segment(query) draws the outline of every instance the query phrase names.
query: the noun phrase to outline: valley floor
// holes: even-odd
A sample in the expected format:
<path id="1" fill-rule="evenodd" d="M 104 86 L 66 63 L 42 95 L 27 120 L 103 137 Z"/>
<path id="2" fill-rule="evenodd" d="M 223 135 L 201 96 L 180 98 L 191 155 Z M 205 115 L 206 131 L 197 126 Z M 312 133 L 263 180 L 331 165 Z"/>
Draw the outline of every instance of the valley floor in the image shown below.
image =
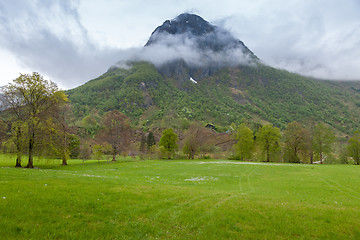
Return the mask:
<path id="1" fill-rule="evenodd" d="M 5 158 L 0 158 L 0 236 L 4 239 L 295 239 L 360 239 L 359 207 L 360 195 L 360 170 L 358 166 L 336 165 L 251 164 L 245 164 L 235 161 L 204 160 L 200 161 L 141 161 L 129 160 L 112 163 L 90 161 L 84 164 L 76 160 L 70 160 L 68 166 L 60 166 L 49 160 L 36 163 L 38 169 L 12 168 L 14 163 Z"/>

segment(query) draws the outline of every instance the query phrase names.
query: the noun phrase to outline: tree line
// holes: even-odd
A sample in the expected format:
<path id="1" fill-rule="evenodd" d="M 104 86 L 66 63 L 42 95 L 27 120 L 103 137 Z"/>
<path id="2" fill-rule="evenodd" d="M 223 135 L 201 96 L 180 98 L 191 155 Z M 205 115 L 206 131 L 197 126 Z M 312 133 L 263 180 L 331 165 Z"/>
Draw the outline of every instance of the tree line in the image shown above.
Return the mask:
<path id="1" fill-rule="evenodd" d="M 243 160 L 253 160 L 269 162 L 322 163 L 329 157 L 342 158 L 344 163 L 348 163 L 349 159 L 359 166 L 360 159 L 360 132 L 356 131 L 339 150 L 335 151 L 336 136 L 332 128 L 322 123 L 314 124 L 309 127 L 305 127 L 299 122 L 289 122 L 283 131 L 271 124 L 263 125 L 258 124 L 254 128 L 244 123 L 237 126 L 232 123 L 230 132 L 220 136 L 213 133 L 213 129 L 206 128 L 201 122 L 195 122 L 188 124 L 184 124 L 184 130 L 168 128 L 156 135 L 151 131 L 142 131 L 133 127 L 129 118 L 124 114 L 116 110 L 109 111 L 102 116 L 91 114 L 78 121 L 72 114 L 72 110 L 66 95 L 63 91 L 59 90 L 56 84 L 43 78 L 39 73 L 22 74 L 11 83 L 2 87 L 1 108 L 0 135 L 3 147 L 6 151 L 16 153 L 16 167 L 22 167 L 22 156 L 26 155 L 28 159 L 26 167 L 30 168 L 34 167 L 34 156 L 41 156 L 61 158 L 63 165 L 67 165 L 67 160 L 71 158 L 88 158 L 93 157 L 101 159 L 104 154 L 110 156 L 112 161 L 116 161 L 116 157 L 121 154 L 126 155 L 135 154 L 145 157 L 151 155 L 157 158 L 173 158 L 176 154 L 190 159 L 214 157 L 216 152 L 222 152 L 221 157 Z M 223 144 L 232 145 L 231 149 L 223 150 L 218 145 Z M 218 137 L 224 137 L 224 140 L 213 140 Z"/>
<path id="2" fill-rule="evenodd" d="M 334 131 L 323 123 L 319 123 L 309 128 L 304 127 L 301 123 L 295 121 L 288 124 L 284 131 L 270 124 L 259 126 L 255 132 L 248 126 L 244 123 L 234 127 L 232 135 L 234 139 L 233 151 L 229 151 L 228 158 L 246 161 L 282 162 L 299 163 L 307 163 L 311 164 L 316 163 L 323 164 L 326 159 L 333 158 L 339 159 L 343 163 L 349 163 L 351 159 L 355 165 L 360 165 L 360 132 L 357 130 L 347 143 L 338 143 L 343 147 L 336 151 L 335 147 L 336 139 Z M 185 136 L 182 142 L 182 151 L 190 159 L 194 159 L 196 155 L 206 152 L 209 148 L 202 148 L 205 142 L 206 134 L 203 126 L 196 123 L 190 125 L 190 128 L 185 132 Z M 165 129 L 159 144 L 160 148 L 165 137 L 167 143 L 171 138 L 173 143 L 167 145 L 173 148 L 165 148 L 170 155 L 175 153 L 179 146 L 176 144 L 177 135 L 170 138 L 166 136 L 171 129 Z"/>

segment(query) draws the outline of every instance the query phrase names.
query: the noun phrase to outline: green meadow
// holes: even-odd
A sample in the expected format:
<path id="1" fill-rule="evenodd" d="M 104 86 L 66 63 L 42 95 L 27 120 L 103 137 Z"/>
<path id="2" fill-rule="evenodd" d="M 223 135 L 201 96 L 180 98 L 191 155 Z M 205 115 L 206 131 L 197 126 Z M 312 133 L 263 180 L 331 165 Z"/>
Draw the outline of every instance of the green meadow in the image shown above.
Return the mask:
<path id="1" fill-rule="evenodd" d="M 60 160 L 35 160 L 36 169 L 14 168 L 15 160 L 1 154 L 0 161 L 0 239 L 7 239 L 360 239 L 360 167 L 351 165 L 307 165 L 285 164 L 245 164 L 235 161 L 204 160 L 160 161 L 162 160 L 142 161 L 128 159 L 121 159 L 115 163 L 92 161 L 69 160 L 69 166 L 60 166 Z"/>

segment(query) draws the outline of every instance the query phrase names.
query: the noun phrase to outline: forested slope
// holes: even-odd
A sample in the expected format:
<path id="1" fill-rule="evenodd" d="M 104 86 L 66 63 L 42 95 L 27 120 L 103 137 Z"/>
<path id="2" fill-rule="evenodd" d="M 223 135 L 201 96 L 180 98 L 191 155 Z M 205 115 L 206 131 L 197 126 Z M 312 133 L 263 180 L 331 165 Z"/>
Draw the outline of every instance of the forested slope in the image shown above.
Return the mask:
<path id="1" fill-rule="evenodd" d="M 198 120 L 214 123 L 223 126 L 228 126 L 233 122 L 237 124 L 243 121 L 270 122 L 279 127 L 283 127 L 291 121 L 299 121 L 304 123 L 317 122 L 325 122 L 341 132 L 348 133 L 359 127 L 359 94 L 354 87 L 337 83 L 312 79 L 263 65 L 244 66 L 221 69 L 213 75 L 199 80 L 195 83 L 191 81 L 180 81 L 161 75 L 152 64 L 144 62 L 135 62 L 129 69 L 111 68 L 103 75 L 77 88 L 67 91 L 77 117 L 81 119 L 95 110 L 101 114 L 114 109 L 120 110 L 130 117 L 134 122 L 150 126 L 163 124 L 170 125 L 179 119 Z"/>

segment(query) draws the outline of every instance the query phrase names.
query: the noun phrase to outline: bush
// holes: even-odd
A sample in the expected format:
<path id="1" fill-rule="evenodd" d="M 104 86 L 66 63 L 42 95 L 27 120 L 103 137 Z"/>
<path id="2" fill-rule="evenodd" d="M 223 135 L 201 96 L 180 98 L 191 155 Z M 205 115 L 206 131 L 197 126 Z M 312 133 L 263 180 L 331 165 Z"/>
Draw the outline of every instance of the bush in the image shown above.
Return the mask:
<path id="1" fill-rule="evenodd" d="M 338 158 L 336 158 L 332 155 L 328 155 L 324 156 L 324 164 L 341 164 L 341 160 Z"/>
<path id="2" fill-rule="evenodd" d="M 161 159 L 167 159 L 168 157 L 168 153 L 165 148 L 164 146 L 160 146 L 158 149 L 158 158 Z"/>

